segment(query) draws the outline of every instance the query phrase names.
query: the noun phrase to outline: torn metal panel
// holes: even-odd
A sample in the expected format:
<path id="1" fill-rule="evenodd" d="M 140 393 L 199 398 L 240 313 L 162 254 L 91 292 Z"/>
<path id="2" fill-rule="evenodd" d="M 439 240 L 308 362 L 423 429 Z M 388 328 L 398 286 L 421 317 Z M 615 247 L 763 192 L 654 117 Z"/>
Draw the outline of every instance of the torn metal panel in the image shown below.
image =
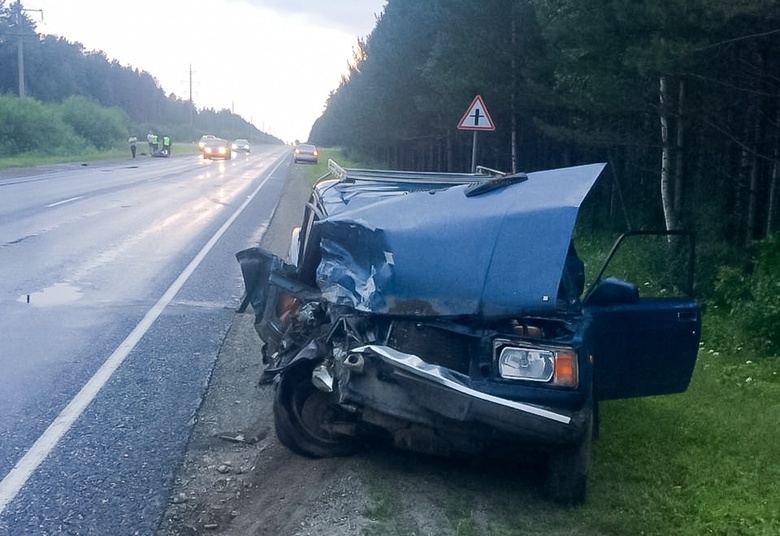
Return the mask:
<path id="1" fill-rule="evenodd" d="M 465 196 L 467 185 L 400 192 L 398 184 L 391 195 L 381 195 L 383 185 L 364 194 L 365 186 L 342 184 L 324 193 L 325 204 L 331 195 L 348 203 L 316 224 L 321 246 L 322 257 L 317 272 L 317 282 L 326 300 L 372 313 L 424 316 L 480 315 L 484 317 L 500 317 L 526 312 L 540 312 L 553 310 L 579 206 L 602 170 L 603 163 L 564 169 L 531 173 L 527 181 L 473 197 Z"/>

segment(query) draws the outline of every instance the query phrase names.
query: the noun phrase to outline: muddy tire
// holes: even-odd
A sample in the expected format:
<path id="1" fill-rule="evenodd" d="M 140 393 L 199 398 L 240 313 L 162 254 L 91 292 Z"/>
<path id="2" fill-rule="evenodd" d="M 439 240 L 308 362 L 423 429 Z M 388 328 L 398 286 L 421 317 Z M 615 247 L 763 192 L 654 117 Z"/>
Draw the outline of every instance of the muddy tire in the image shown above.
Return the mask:
<path id="1" fill-rule="evenodd" d="M 279 441 L 288 449 L 302 456 L 317 458 L 345 456 L 353 454 L 362 448 L 354 437 L 333 434 L 329 431 L 328 424 L 345 423 L 353 420 L 351 415 L 334 403 L 332 395 L 316 388 L 311 381 L 311 373 L 314 366 L 307 363 L 293 368 L 283 373 L 277 386 L 273 409 L 275 429 Z"/>
<path id="2" fill-rule="evenodd" d="M 591 413 L 586 424 L 586 430 L 580 442 L 574 447 L 557 451 L 550 454 L 547 461 L 547 472 L 544 485 L 546 496 L 559 503 L 569 505 L 578 505 L 584 503 L 586 496 L 587 481 L 590 462 L 590 454 L 593 437 L 593 414 Z"/>

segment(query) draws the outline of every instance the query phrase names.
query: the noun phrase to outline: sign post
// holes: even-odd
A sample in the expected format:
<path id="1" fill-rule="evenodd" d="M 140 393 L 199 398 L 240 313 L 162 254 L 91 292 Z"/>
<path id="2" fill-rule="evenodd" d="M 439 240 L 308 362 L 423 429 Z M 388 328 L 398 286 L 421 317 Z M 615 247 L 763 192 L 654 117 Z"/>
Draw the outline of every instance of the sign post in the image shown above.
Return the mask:
<path id="1" fill-rule="evenodd" d="M 495 126 L 482 100 L 481 96 L 477 95 L 456 127 L 460 130 L 469 130 L 473 131 L 472 155 L 472 172 L 476 172 L 477 142 L 477 133 L 480 131 L 495 131 Z"/>

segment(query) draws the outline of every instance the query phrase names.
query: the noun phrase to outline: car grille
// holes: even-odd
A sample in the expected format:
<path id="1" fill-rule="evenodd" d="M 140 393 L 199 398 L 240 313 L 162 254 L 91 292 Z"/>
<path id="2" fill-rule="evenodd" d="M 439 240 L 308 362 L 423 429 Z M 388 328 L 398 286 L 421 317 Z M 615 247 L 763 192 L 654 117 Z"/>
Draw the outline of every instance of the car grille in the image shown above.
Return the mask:
<path id="1" fill-rule="evenodd" d="M 403 352 L 413 354 L 429 363 L 441 366 L 468 375 L 472 347 L 475 342 L 474 338 L 462 335 L 440 328 L 413 321 L 401 321 L 395 320 L 388 342 L 391 347 Z"/>

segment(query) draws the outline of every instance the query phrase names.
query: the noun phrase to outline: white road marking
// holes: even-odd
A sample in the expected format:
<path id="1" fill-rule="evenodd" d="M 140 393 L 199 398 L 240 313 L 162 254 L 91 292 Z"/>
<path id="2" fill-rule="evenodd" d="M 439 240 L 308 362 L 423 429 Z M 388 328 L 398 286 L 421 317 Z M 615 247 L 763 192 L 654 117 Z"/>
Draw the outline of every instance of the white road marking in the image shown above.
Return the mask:
<path id="1" fill-rule="evenodd" d="M 6 507 L 18 494 L 37 468 L 48 456 L 60 440 L 68 431 L 161 314 L 216 243 L 245 209 L 275 172 L 288 159 L 281 159 L 266 177 L 224 224 L 220 227 L 172 284 L 125 339 L 55 419 L 0 483 L 0 515 Z"/>
<path id="2" fill-rule="evenodd" d="M 75 201 L 83 198 L 85 196 L 79 196 L 57 202 L 46 205 L 45 204 L 46 208 L 50 208 Z"/>

